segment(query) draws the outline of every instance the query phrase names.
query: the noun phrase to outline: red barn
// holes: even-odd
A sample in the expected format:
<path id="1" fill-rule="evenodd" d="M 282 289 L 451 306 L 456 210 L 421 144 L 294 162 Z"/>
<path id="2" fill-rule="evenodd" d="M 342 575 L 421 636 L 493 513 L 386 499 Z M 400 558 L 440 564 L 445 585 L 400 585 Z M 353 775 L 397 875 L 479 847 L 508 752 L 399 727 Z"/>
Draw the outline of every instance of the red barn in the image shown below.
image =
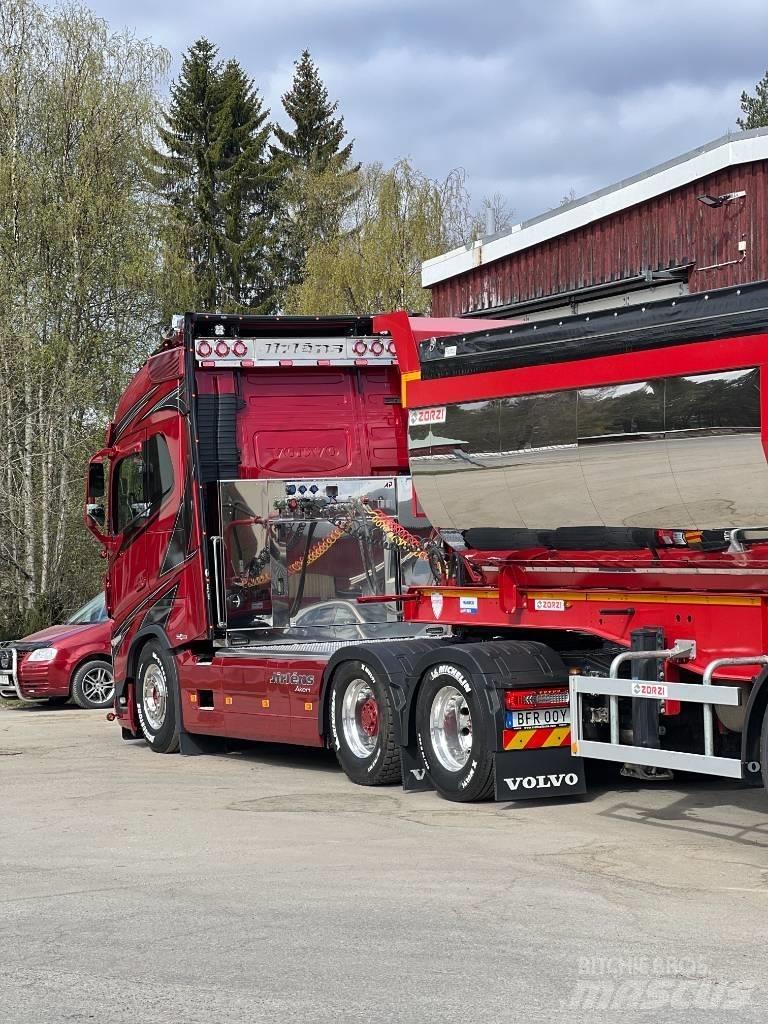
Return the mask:
<path id="1" fill-rule="evenodd" d="M 768 278 L 768 128 L 728 135 L 649 170 L 522 223 L 501 234 L 489 236 L 424 262 L 421 283 L 432 291 L 433 316 L 513 316 L 534 320 L 701 291 Z"/>

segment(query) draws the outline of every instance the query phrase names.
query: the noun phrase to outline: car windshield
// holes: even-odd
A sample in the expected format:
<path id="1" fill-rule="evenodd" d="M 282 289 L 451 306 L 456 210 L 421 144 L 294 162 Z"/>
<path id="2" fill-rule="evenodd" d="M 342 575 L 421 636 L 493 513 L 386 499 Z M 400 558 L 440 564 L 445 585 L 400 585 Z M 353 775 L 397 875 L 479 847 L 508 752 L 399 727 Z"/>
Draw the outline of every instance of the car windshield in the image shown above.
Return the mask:
<path id="1" fill-rule="evenodd" d="M 100 593 L 83 606 L 73 615 L 67 620 L 67 624 L 84 624 L 104 622 L 107 618 L 107 614 L 105 604 L 104 594 Z"/>

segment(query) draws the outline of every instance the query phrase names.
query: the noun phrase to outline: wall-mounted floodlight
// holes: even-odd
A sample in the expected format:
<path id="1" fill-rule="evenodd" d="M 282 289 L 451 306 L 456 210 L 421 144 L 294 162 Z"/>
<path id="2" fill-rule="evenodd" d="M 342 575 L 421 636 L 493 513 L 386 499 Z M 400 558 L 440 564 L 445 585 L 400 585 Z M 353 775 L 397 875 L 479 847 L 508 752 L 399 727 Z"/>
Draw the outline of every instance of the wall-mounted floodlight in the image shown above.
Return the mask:
<path id="1" fill-rule="evenodd" d="M 696 197 L 699 202 L 708 207 L 714 208 L 723 206 L 726 203 L 742 198 L 746 197 L 747 192 L 743 190 L 717 196 L 712 196 L 708 194 L 701 195 Z"/>

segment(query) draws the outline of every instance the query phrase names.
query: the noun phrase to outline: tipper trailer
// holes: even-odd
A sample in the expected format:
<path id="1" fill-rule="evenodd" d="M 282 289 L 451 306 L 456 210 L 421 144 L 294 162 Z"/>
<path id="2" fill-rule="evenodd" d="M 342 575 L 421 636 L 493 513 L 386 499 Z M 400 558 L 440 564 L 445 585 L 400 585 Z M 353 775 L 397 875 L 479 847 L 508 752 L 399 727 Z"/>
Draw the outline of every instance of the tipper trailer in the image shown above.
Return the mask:
<path id="1" fill-rule="evenodd" d="M 114 623 L 115 711 L 126 739 L 143 737 L 157 752 L 202 752 L 214 736 L 334 747 L 346 775 L 365 786 L 402 781 L 406 788 L 433 788 L 451 800 L 514 799 L 585 793 L 585 757 L 616 761 L 632 776 L 659 779 L 676 769 L 768 783 L 766 615 L 768 596 L 768 386 L 768 285 L 758 284 L 546 324 L 411 318 L 403 313 L 366 317 L 305 318 L 188 314 L 132 381 L 88 473 L 86 521 L 108 553 L 107 602 Z"/>

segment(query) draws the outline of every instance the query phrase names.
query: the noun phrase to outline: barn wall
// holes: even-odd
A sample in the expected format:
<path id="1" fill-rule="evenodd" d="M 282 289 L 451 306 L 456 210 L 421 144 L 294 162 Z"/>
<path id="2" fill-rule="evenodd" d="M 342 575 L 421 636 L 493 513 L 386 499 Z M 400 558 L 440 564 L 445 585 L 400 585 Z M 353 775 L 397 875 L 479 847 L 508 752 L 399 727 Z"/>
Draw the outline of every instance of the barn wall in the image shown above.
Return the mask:
<path id="1" fill-rule="evenodd" d="M 690 292 L 768 278 L 768 162 L 763 161 L 730 168 L 566 234 L 432 286 L 432 308 L 434 316 L 453 316 L 618 280 L 646 272 L 695 262 L 688 281 Z M 720 195 L 745 189 L 747 197 L 710 209 L 695 199 L 700 194 Z M 738 242 L 743 236 L 747 242 L 746 256 L 741 262 L 705 271 L 696 268 L 739 259 Z"/>

